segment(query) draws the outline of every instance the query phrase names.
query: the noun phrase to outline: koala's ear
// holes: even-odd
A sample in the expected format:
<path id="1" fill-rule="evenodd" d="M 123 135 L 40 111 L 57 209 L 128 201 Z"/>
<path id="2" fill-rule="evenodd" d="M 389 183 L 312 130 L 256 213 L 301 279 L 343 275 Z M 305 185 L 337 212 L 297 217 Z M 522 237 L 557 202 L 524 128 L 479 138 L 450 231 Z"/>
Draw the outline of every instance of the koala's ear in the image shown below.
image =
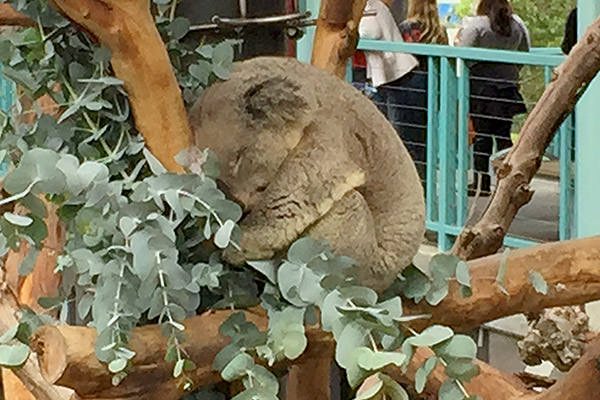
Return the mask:
<path id="1" fill-rule="evenodd" d="M 240 106 L 249 127 L 258 128 L 279 128 L 286 124 L 295 123 L 305 125 L 306 118 L 310 115 L 314 102 L 314 94 L 309 91 L 306 85 L 281 76 L 276 76 L 257 82 L 251 83 L 240 98 Z"/>

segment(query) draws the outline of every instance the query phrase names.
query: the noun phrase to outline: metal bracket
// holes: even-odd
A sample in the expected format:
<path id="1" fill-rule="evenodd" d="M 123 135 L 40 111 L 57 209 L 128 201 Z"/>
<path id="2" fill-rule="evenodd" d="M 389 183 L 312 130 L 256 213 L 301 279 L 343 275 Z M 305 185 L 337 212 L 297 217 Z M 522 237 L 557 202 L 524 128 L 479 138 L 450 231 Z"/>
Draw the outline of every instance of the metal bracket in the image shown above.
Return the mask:
<path id="1" fill-rule="evenodd" d="M 313 19 L 310 19 L 312 13 L 308 12 L 294 13 L 262 17 L 253 17 L 231 18 L 221 17 L 216 15 L 211 18 L 212 23 L 208 24 L 194 25 L 190 27 L 190 31 L 200 31 L 226 29 L 237 30 L 252 26 L 279 25 L 288 28 L 297 28 L 305 26 L 313 25 L 317 22 Z"/>

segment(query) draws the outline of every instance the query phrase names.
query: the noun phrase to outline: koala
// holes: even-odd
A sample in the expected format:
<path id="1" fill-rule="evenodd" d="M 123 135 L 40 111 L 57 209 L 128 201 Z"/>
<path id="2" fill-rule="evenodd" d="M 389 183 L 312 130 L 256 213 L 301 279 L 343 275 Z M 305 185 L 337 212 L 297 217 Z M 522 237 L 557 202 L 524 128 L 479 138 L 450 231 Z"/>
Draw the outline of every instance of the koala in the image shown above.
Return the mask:
<path id="1" fill-rule="evenodd" d="M 371 101 L 351 86 L 328 72 L 290 58 L 262 57 L 234 64 L 229 80 L 216 83 L 205 90 L 190 111 L 190 120 L 194 133 L 196 146 L 213 150 L 220 160 L 221 180 L 229 193 L 243 206 L 241 253 L 236 256 L 230 251 L 228 257 L 236 261 L 273 258 L 301 236 L 327 240 L 335 252 L 354 258 L 358 265 L 358 278 L 361 283 L 378 291 L 385 289 L 405 267 L 409 265 L 422 240 L 424 232 L 424 201 L 423 190 L 413 162 L 394 129 Z"/>

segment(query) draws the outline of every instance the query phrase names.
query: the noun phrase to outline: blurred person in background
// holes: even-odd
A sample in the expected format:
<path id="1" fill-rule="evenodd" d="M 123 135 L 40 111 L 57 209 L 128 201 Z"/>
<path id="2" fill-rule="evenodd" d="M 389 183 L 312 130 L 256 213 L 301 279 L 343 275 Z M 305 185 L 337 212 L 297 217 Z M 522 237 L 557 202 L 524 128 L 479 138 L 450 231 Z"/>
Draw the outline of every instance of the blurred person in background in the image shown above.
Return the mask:
<path id="1" fill-rule="evenodd" d="M 568 15 L 565 25 L 564 34 L 563 39 L 561 45 L 561 49 L 564 54 L 568 55 L 573 47 L 577 41 L 577 8 L 573 8 Z"/>
<path id="2" fill-rule="evenodd" d="M 406 75 L 418 65 L 417 59 L 412 55 L 400 52 L 364 51 L 366 63 L 366 77 L 376 90 L 372 100 L 393 125 L 397 119 L 395 106 L 398 102 L 396 89 L 397 81 Z M 388 41 L 402 41 L 402 37 L 388 5 L 392 0 L 367 0 L 363 16 L 359 24 L 359 34 L 361 38 Z"/>
<path id="3" fill-rule="evenodd" d="M 396 83 L 396 121 L 398 131 L 404 143 L 416 164 L 421 180 L 425 183 L 426 168 L 427 107 L 427 56 L 418 56 L 419 65 L 407 74 Z M 409 0 L 407 18 L 398 25 L 404 42 L 411 42 L 441 44 L 448 44 L 448 36 L 446 30 L 440 21 L 437 0 Z"/>
<path id="4" fill-rule="evenodd" d="M 494 148 L 494 141 L 498 151 L 511 147 L 512 143 L 510 136 L 513 116 L 527 111 L 519 90 L 518 81 L 520 65 L 507 63 L 471 61 L 467 63 L 470 74 L 470 114 L 476 134 L 473 141 L 474 159 L 474 166 L 476 173 L 475 184 L 469 186 L 469 195 L 473 195 L 479 190 L 483 196 L 491 193 L 491 177 L 489 173 L 489 161 Z M 508 0 L 480 0 L 474 17 L 466 17 L 458 34 L 456 45 L 510 50 L 529 51 L 530 47 L 529 33 L 523 21 L 514 13 Z"/>

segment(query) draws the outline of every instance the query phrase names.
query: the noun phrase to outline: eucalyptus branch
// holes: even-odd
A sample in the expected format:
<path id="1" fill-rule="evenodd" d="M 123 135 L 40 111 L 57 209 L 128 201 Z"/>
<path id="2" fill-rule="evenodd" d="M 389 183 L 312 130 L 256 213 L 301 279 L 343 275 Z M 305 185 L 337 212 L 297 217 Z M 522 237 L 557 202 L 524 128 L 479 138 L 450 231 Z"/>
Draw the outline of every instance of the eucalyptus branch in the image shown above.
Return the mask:
<path id="1" fill-rule="evenodd" d="M 223 222 L 218 215 L 210 205 L 198 197 L 186 191 L 182 190 L 178 190 L 177 193 L 184 196 L 188 197 L 194 200 L 200 204 L 210 212 L 210 213 L 215 219 L 219 226 L 223 226 Z M 237 243 L 230 241 L 231 244 L 236 250 L 241 251 L 241 246 Z"/>
<path id="2" fill-rule="evenodd" d="M 175 16 L 176 7 L 178 2 L 178 0 L 172 0 L 170 7 L 169 20 L 170 21 L 172 22 L 174 20 Z"/>
<path id="3" fill-rule="evenodd" d="M 0 200 L 0 206 L 2 206 L 21 199 L 27 196 L 31 191 L 34 185 L 40 182 L 42 180 L 38 178 L 35 178 L 28 186 L 25 190 L 21 192 L 7 198 Z"/>

